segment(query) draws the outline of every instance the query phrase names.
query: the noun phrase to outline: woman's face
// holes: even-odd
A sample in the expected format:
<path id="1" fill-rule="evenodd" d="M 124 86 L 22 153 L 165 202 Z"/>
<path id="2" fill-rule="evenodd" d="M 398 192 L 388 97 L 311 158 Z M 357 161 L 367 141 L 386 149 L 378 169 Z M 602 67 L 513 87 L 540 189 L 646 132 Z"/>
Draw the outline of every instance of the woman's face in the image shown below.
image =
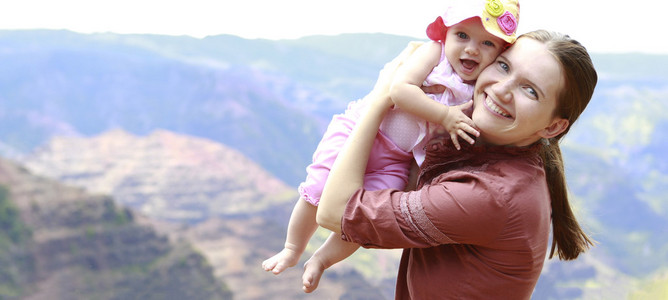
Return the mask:
<path id="1" fill-rule="evenodd" d="M 557 103 L 557 97 L 564 84 L 563 75 L 559 63 L 552 55 L 544 44 L 529 38 L 520 38 L 510 49 L 500 55 L 493 63 L 483 70 L 477 80 L 474 92 L 474 108 L 472 119 L 481 133 L 480 142 L 498 145 L 527 146 L 542 138 L 550 138 L 556 136 L 568 127 L 568 120 L 552 116 Z"/>

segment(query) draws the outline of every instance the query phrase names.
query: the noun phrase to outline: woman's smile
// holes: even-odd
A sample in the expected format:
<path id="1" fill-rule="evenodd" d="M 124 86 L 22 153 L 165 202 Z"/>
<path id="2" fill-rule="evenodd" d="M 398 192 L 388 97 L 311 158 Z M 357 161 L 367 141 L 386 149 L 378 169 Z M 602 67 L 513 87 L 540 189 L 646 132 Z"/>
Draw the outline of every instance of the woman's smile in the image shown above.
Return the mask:
<path id="1" fill-rule="evenodd" d="M 507 119 L 512 119 L 512 116 L 504 109 L 498 105 L 487 95 L 487 96 L 484 102 L 484 105 L 489 111 L 498 116 Z"/>

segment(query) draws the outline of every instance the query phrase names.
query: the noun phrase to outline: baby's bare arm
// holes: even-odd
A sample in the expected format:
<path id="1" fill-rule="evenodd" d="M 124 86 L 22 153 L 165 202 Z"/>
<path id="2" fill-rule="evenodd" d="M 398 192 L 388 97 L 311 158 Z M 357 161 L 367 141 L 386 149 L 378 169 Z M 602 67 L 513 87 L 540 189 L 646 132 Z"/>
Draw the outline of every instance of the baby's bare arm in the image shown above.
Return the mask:
<path id="1" fill-rule="evenodd" d="M 390 90 L 390 96 L 394 104 L 403 110 L 432 123 L 440 124 L 450 133 L 453 143 L 457 149 L 460 149 L 458 136 L 470 143 L 474 142 L 470 135 L 478 136 L 479 134 L 470 118 L 463 114 L 460 107 L 450 107 L 432 100 L 423 89 L 422 84 L 433 69 L 440 61 L 442 45 L 436 42 L 431 42 L 425 44 L 416 50 L 397 71 L 397 74 Z"/>
<path id="2" fill-rule="evenodd" d="M 441 44 L 436 42 L 430 42 L 424 44 L 413 53 L 398 70 L 390 90 L 390 96 L 394 104 L 403 110 L 430 122 L 439 123 L 447 113 L 448 108 L 435 102 L 425 94 L 421 87 L 426 78 L 440 60 L 441 48 Z"/>

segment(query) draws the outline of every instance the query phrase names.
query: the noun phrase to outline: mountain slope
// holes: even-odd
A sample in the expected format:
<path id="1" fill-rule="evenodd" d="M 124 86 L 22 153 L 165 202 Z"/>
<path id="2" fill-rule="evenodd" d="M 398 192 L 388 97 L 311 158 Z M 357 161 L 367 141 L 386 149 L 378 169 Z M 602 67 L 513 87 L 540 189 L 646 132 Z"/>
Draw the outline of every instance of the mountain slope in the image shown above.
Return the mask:
<path id="1" fill-rule="evenodd" d="M 136 222 L 134 213 L 116 206 L 111 198 L 88 194 L 79 189 L 68 187 L 30 174 L 24 169 L 5 160 L 0 160 L 0 235 L 0 259 L 3 263 L 0 274 L 0 298 L 7 299 L 125 299 L 131 298 L 154 299 L 178 298 L 215 299 L 231 299 L 232 295 L 227 288 L 214 278 L 210 267 L 202 256 L 183 243 L 173 244 L 164 237 L 159 235 L 149 226 Z"/>
<path id="2" fill-rule="evenodd" d="M 154 219 L 175 221 L 185 223 L 195 223 L 217 216 L 251 214 L 279 205 L 290 205 L 297 197 L 295 191 L 262 169 L 239 152 L 209 140 L 185 136 L 162 130 L 158 130 L 145 137 L 136 136 L 121 130 L 115 130 L 90 138 L 64 137 L 54 139 L 24 159 L 24 164 L 35 173 L 57 179 L 69 184 L 87 188 L 90 192 L 111 194 L 122 204 L 136 209 Z"/>

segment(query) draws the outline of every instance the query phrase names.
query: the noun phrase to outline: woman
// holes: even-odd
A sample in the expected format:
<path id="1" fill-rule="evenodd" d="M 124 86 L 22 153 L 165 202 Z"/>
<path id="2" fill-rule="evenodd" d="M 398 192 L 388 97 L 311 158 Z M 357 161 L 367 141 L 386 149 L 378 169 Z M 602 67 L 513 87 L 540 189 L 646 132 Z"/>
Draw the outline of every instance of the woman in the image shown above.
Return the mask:
<path id="1" fill-rule="evenodd" d="M 399 270 L 396 292 L 396 299 L 482 298 L 505 299 L 529 299 L 540 274 L 548 245 L 550 221 L 553 229 L 553 240 L 550 258 L 556 251 L 560 259 L 573 260 L 593 244 L 578 224 L 569 205 L 558 142 L 576 120 L 591 98 L 597 79 L 593 65 L 584 47 L 567 36 L 543 31 L 536 31 L 524 35 L 480 74 L 474 90 L 472 119 L 480 133 L 475 145 L 457 151 L 448 139 L 437 139 L 428 145 L 427 156 L 418 176 L 418 190 L 406 192 L 395 190 L 366 191 L 361 188 L 369 151 L 383 115 L 391 105 L 388 95 L 390 74 L 382 75 L 370 96 L 375 101 L 351 136 L 332 169 L 322 195 L 317 220 L 320 225 L 340 235 L 343 240 L 374 248 L 405 248 Z M 304 286 L 307 291 L 315 288 L 324 269 L 330 265 L 316 253 L 305 265 Z"/>

